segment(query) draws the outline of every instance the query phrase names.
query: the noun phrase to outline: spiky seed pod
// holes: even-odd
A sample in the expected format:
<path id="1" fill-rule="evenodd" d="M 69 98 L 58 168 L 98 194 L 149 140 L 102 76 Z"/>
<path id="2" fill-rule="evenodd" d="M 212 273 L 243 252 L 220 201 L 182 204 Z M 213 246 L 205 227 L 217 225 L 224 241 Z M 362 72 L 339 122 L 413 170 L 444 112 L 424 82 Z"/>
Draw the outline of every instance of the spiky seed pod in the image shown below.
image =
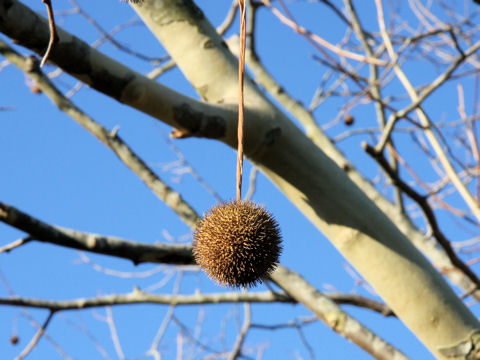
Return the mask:
<path id="1" fill-rule="evenodd" d="M 194 233 L 193 251 L 196 262 L 204 269 L 209 277 L 221 285 L 228 285 L 234 287 L 253 286 L 270 275 L 277 265 L 280 253 L 282 249 L 280 232 L 277 222 L 265 208 L 250 201 L 243 201 L 234 200 L 214 206 L 206 213 L 203 220 L 199 223 Z"/>

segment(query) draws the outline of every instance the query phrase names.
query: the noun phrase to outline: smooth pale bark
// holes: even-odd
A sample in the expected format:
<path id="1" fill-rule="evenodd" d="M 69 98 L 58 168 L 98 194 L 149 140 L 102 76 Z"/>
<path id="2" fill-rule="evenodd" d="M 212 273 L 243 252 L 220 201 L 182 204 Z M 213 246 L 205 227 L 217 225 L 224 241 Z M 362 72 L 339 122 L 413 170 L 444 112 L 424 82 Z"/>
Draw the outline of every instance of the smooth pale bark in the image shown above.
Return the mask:
<path id="1" fill-rule="evenodd" d="M 395 226 L 334 163 L 279 111 L 265 99 L 252 83 L 246 83 L 249 112 L 246 126 L 247 140 L 246 145 L 247 153 L 285 194 L 334 244 L 342 253 L 372 285 L 394 311 L 437 357 L 442 358 L 439 349 L 467 340 L 471 332 L 480 326 L 475 318 L 435 270 Z M 201 92 L 203 97 L 213 102 L 229 102 L 233 96 L 236 80 L 236 66 L 232 56 L 198 9 L 190 1 L 158 0 L 146 0 L 137 10 L 174 58 L 194 86 Z M 21 32 L 15 32 L 19 27 L 26 26 L 23 7 L 17 1 L 0 0 L 0 30 L 13 38 L 22 38 L 27 43 L 34 32 L 31 28 L 27 36 Z M 144 103 L 155 100 L 153 96 L 146 98 L 141 95 L 131 105 L 140 108 L 144 107 L 148 113 L 176 126 L 174 113 Z M 231 146 L 235 146 L 234 132 L 227 131 L 219 138 Z M 306 261 L 321 261 L 321 254 L 306 254 Z M 70 58 L 71 66 L 67 70 L 77 77 L 78 73 L 74 60 Z M 53 54 L 52 59 L 61 59 L 61 46 Z M 78 76 L 87 83 L 93 83 L 88 76 Z M 100 91 L 111 92 L 105 84 L 100 84 L 107 89 L 96 86 Z M 96 59 L 87 58 L 90 67 Z M 131 86 L 131 81 L 124 80 L 125 86 Z M 202 76 L 194 76 L 194 72 L 203 72 Z M 231 131 L 231 122 L 227 122 L 227 129 Z M 44 49 L 32 47 L 40 52 Z M 223 76 L 216 76 L 220 71 Z M 195 42 L 188 41 L 193 37 Z"/>

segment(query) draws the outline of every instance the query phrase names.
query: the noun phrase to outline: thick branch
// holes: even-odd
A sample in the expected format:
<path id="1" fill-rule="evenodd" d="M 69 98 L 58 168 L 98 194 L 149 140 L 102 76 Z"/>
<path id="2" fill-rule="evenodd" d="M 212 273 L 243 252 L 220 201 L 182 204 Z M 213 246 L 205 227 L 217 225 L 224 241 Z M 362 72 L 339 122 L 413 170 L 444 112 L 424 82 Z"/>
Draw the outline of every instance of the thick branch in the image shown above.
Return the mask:
<path id="1" fill-rule="evenodd" d="M 7 204 L 0 203 L 0 221 L 12 226 L 29 234 L 33 239 L 58 245 L 92 252 L 102 254 L 114 256 L 131 260 L 136 264 L 145 262 L 164 263 L 179 265 L 189 265 L 194 264 L 191 246 L 172 244 L 158 244 L 154 245 L 138 243 L 117 238 L 85 233 L 53 226 L 34 218 Z"/>

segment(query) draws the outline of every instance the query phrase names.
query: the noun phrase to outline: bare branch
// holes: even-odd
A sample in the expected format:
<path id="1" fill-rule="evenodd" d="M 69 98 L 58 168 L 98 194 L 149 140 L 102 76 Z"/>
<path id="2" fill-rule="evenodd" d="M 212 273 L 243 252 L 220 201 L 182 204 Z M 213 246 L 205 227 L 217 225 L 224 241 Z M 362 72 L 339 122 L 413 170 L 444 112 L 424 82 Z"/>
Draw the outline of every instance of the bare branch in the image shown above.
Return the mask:
<path id="1" fill-rule="evenodd" d="M 339 47 L 328 42 L 319 36 L 311 32 L 303 27 L 299 25 L 292 19 L 282 14 L 279 10 L 275 8 L 271 5 L 270 0 L 262 0 L 262 3 L 269 8 L 272 12 L 281 22 L 290 27 L 295 31 L 299 33 L 309 39 L 335 53 L 340 56 L 346 57 L 358 61 L 363 62 L 370 63 L 381 66 L 386 66 L 388 63 L 382 60 L 374 58 L 368 57 L 345 50 Z"/>
<path id="2" fill-rule="evenodd" d="M 405 355 L 347 314 L 342 311 L 336 304 L 309 284 L 299 275 L 283 267 L 279 267 L 271 276 L 273 280 L 295 299 L 303 304 L 312 311 L 328 326 L 334 331 L 347 338 L 362 348 L 377 359 L 408 359 Z"/>
<path id="3" fill-rule="evenodd" d="M 14 249 L 19 247 L 27 243 L 33 239 L 29 236 L 27 236 L 27 237 L 16 240 L 11 243 L 4 246 L 0 248 L 0 254 L 4 252 L 7 253 Z"/>
<path id="4" fill-rule="evenodd" d="M 29 343 L 22 352 L 16 359 L 17 360 L 22 360 L 32 351 L 39 341 L 42 336 L 45 332 L 46 329 L 54 315 L 54 311 L 50 311 L 50 312 L 44 323 L 42 325 L 37 331 L 36 333 Z"/>
<path id="5" fill-rule="evenodd" d="M 112 341 L 114 345 L 115 350 L 119 359 L 124 360 L 125 356 L 121 345 L 116 326 L 114 319 L 112 310 L 110 306 L 107 306 L 106 309 L 107 316 L 106 317 L 106 321 L 108 325 L 110 332 Z"/>
<path id="6" fill-rule="evenodd" d="M 375 149 L 364 142 L 363 147 L 368 154 L 372 156 L 398 187 L 408 196 L 417 203 L 422 210 L 432 230 L 433 234 L 439 243 L 444 249 L 453 265 L 465 274 L 475 286 L 478 290 L 480 287 L 480 280 L 476 275 L 465 263 L 460 260 L 454 251 L 449 241 L 440 229 L 435 216 L 431 208 L 428 204 L 426 197 L 419 194 L 411 187 L 402 180 L 399 177 L 391 168 L 382 153 L 377 153 Z"/>
<path id="7" fill-rule="evenodd" d="M 63 228 L 55 227 L 30 216 L 11 206 L 0 202 L 0 221 L 10 225 L 29 234 L 33 239 L 58 245 L 128 259 L 137 264 L 145 262 L 164 263 L 179 265 L 190 265 L 194 263 L 191 248 L 190 246 L 175 244 L 144 244 L 125 240 L 119 238 L 80 232 Z"/>
<path id="8" fill-rule="evenodd" d="M 98 307 L 131 304 L 141 304 L 145 303 L 177 306 L 184 305 L 212 304 L 225 303 L 239 303 L 243 302 L 262 303 L 280 302 L 281 303 L 295 303 L 294 299 L 287 295 L 269 291 L 265 292 L 251 292 L 246 294 L 237 292 L 212 294 L 205 294 L 197 293 L 193 295 L 159 295 L 146 293 L 136 288 L 130 293 L 122 295 L 110 295 L 93 298 L 83 298 L 74 300 L 58 301 L 15 297 L 5 298 L 0 298 L 0 305 L 22 306 L 36 308 L 41 308 L 48 309 L 55 312 L 57 311 L 74 310 Z"/>
<path id="9" fill-rule="evenodd" d="M 238 358 L 242 353 L 242 347 L 245 341 L 245 339 L 250 328 L 251 322 L 251 311 L 250 304 L 246 302 L 244 305 L 244 323 L 240 332 L 238 336 L 232 351 L 228 357 L 228 360 L 234 360 Z"/>

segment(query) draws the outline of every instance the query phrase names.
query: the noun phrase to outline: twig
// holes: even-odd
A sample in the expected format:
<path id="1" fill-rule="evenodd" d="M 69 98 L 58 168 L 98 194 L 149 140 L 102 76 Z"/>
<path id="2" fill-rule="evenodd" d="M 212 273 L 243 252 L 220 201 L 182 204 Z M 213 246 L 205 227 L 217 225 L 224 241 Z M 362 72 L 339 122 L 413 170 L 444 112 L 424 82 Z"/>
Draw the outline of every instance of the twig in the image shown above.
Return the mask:
<path id="1" fill-rule="evenodd" d="M 365 143 L 361 144 L 365 150 L 382 168 L 388 175 L 394 184 L 400 188 L 405 194 L 418 204 L 425 216 L 434 236 L 447 254 L 453 266 L 457 268 L 465 274 L 475 285 L 477 289 L 480 288 L 480 280 L 470 268 L 458 258 L 449 241 L 440 229 L 434 213 L 433 212 L 427 201 L 427 197 L 421 195 L 401 179 L 399 177 L 391 168 L 383 154 L 376 152 L 375 148 Z"/>
<path id="2" fill-rule="evenodd" d="M 217 193 L 215 189 L 211 187 L 208 183 L 189 162 L 183 153 L 174 143 L 169 137 L 165 136 L 161 130 L 160 133 L 163 139 L 176 155 L 182 165 L 188 169 L 188 171 L 200 185 L 206 189 L 215 199 L 218 202 L 222 202 L 223 200 L 221 196 Z"/>
<path id="3" fill-rule="evenodd" d="M 59 39 L 58 32 L 57 34 L 52 4 L 51 5 L 51 0 L 42 0 L 42 1 L 46 6 L 48 15 L 48 19 L 50 32 L 50 37 L 47 49 L 40 63 L 40 67 L 44 67 L 43 66 L 47 60 L 53 48 L 54 43 L 58 41 Z"/>
<path id="4" fill-rule="evenodd" d="M 254 165 L 251 169 L 250 173 L 249 182 L 249 187 L 247 193 L 245 197 L 246 200 L 251 200 L 255 192 L 256 188 L 256 183 L 258 172 L 258 168 L 255 166 Z"/>
<path id="5" fill-rule="evenodd" d="M 110 42 L 114 47 L 126 53 L 138 58 L 149 62 L 154 64 L 159 63 L 169 58 L 168 56 L 159 58 L 160 57 L 153 57 L 145 55 L 137 51 L 133 50 L 129 47 L 122 44 L 115 39 L 113 36 L 122 30 L 136 24 L 144 24 L 136 18 L 127 22 L 123 24 L 118 25 L 109 32 L 102 28 L 98 22 L 79 6 L 76 0 L 70 0 L 70 1 L 74 7 L 73 12 L 77 13 L 84 17 L 87 21 L 91 23 L 94 28 L 104 37 L 99 39 L 92 44 L 92 47 L 98 48 L 100 44 L 106 40 Z"/>
<path id="6" fill-rule="evenodd" d="M 106 309 L 107 316 L 106 319 L 110 332 L 112 341 L 114 345 L 115 350 L 119 359 L 123 360 L 125 357 L 124 353 L 122 349 L 115 323 L 112 310 L 110 306 L 107 306 Z"/>
<path id="7" fill-rule="evenodd" d="M 454 71 L 470 56 L 480 49 L 480 42 L 477 42 L 456 59 L 447 69 L 432 82 L 416 97 L 412 103 L 403 109 L 395 112 L 389 117 L 381 138 L 376 146 L 376 150 L 379 151 L 383 150 L 393 130 L 395 124 L 398 120 L 406 117 L 410 112 L 415 110 L 420 107 L 425 100 L 436 90 L 443 84 L 452 77 Z"/>
<path id="8" fill-rule="evenodd" d="M 176 62 L 174 60 L 170 60 L 161 66 L 153 69 L 146 75 L 149 79 L 156 79 L 163 74 L 172 69 L 176 66 Z"/>
<path id="9" fill-rule="evenodd" d="M 312 347 L 308 342 L 303 331 L 302 326 L 298 325 L 296 325 L 295 328 L 297 331 L 301 341 L 307 350 L 308 353 L 311 360 L 313 360 L 315 359 L 315 355 L 314 351 Z"/>
<path id="10" fill-rule="evenodd" d="M 0 254 L 4 252 L 8 253 L 9 252 L 12 250 L 25 244 L 32 240 L 34 240 L 29 236 L 22 238 L 14 241 L 11 243 L 4 246 L 0 248 Z"/>
<path id="11" fill-rule="evenodd" d="M 171 305 L 168 309 L 167 313 L 161 324 L 147 353 L 148 355 L 152 355 L 156 359 L 161 359 L 161 355 L 159 352 L 158 348 L 163 337 L 167 329 L 169 324 L 172 320 L 173 314 L 174 314 L 175 306 Z"/>
<path id="12" fill-rule="evenodd" d="M 161 265 L 155 267 L 151 269 L 144 271 L 126 272 L 115 270 L 102 266 L 95 262 L 83 252 L 79 251 L 80 262 L 90 265 L 95 271 L 100 272 L 104 274 L 121 278 L 147 278 L 164 271 L 166 267 Z"/>
<path id="13" fill-rule="evenodd" d="M 275 324 L 269 325 L 252 323 L 251 326 L 252 329 L 256 329 L 273 331 L 291 328 L 298 326 L 303 326 L 311 324 L 316 322 L 320 320 L 315 316 L 311 316 L 307 318 L 302 317 L 302 318 L 295 319 L 285 323 Z"/>
<path id="14" fill-rule="evenodd" d="M 445 171 L 453 184 L 470 209 L 473 214 L 480 220 L 480 209 L 479 205 L 466 186 L 461 180 L 439 141 L 433 130 L 434 127 L 431 121 L 422 108 L 417 107 L 416 111 L 421 123 L 424 128 L 425 134 L 429 141 Z M 392 62 L 395 74 L 406 90 L 413 104 L 418 102 L 420 98 L 417 92 L 406 75 L 397 63 L 398 56 L 394 49 L 389 35 L 386 29 L 382 1 L 380 0 L 375 0 L 377 11 L 378 22 L 381 34 Z M 449 68 L 442 76 L 448 78 L 458 65 L 462 63 L 471 53 L 465 51 Z M 468 50 L 476 49 L 480 49 L 480 41 L 478 41 Z M 376 149 L 377 151 L 382 148 L 377 145 Z"/>
<path id="15" fill-rule="evenodd" d="M 67 317 L 60 314 L 59 317 L 67 324 L 77 330 L 83 333 L 94 345 L 101 357 L 105 360 L 111 360 L 111 359 L 101 342 L 89 329 L 80 319 L 76 322 Z"/>
<path id="16" fill-rule="evenodd" d="M 37 344 L 44 333 L 51 320 L 52 319 L 55 312 L 51 310 L 47 318 L 40 328 L 39 328 L 34 336 L 29 343 L 24 349 L 21 353 L 16 359 L 17 360 L 21 360 L 25 358 L 34 348 Z"/>
<path id="17" fill-rule="evenodd" d="M 241 354 L 241 350 L 251 324 L 251 311 L 250 304 L 245 302 L 244 307 L 244 323 L 235 343 L 233 349 L 228 358 L 228 360 L 234 360 L 238 358 Z"/>
<path id="18" fill-rule="evenodd" d="M 226 32 L 231 26 L 232 25 L 236 15 L 238 6 L 238 0 L 232 0 L 232 3 L 229 9 L 227 14 L 222 23 L 216 29 L 219 34 L 223 36 Z"/>
<path id="19" fill-rule="evenodd" d="M 63 358 L 67 360 L 73 360 L 48 334 L 44 332 L 43 335 L 46 338 L 59 354 Z M 7 292 L 10 296 L 10 300 L 16 298 L 15 294 L 12 288 L 0 268 L 0 280 L 3 284 Z M 25 308 L 22 308 L 22 315 L 30 321 L 31 325 L 37 329 L 38 331 L 41 327 Z"/>
<path id="20" fill-rule="evenodd" d="M 387 317 L 394 317 L 396 316 L 393 312 L 388 306 L 381 302 L 362 296 L 354 294 L 334 293 L 326 293 L 325 295 L 337 304 L 358 306 L 375 311 Z"/>
<path id="21" fill-rule="evenodd" d="M 283 23 L 291 28 L 306 38 L 312 40 L 316 43 L 323 47 L 324 47 L 340 56 L 346 57 L 360 62 L 371 63 L 380 66 L 386 66 L 388 63 L 382 60 L 368 57 L 345 50 L 328 42 L 319 36 L 313 33 L 301 26 L 296 23 L 293 18 L 289 18 L 284 15 L 277 9 L 271 5 L 270 0 L 262 0 L 262 3 L 269 8 L 274 15 Z"/>

